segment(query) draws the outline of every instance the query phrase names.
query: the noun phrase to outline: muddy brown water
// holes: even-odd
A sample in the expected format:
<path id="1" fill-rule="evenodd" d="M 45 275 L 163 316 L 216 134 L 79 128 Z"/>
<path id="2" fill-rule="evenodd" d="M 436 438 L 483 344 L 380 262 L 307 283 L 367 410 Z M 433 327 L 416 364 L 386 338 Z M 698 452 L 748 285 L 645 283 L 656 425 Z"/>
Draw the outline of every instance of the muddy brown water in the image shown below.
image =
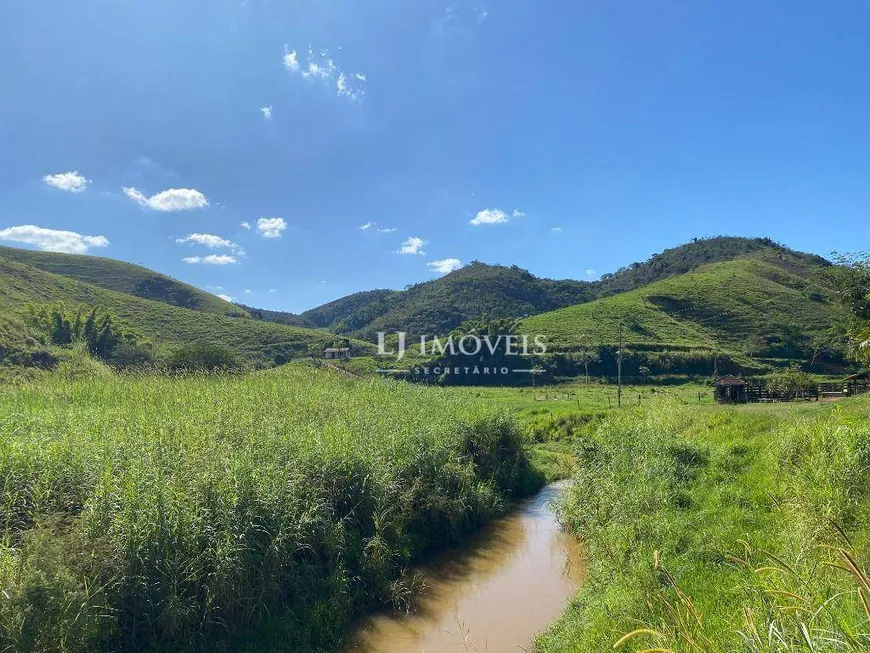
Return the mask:
<path id="1" fill-rule="evenodd" d="M 365 620 L 352 638 L 348 650 L 357 653 L 409 653 L 504 652 L 529 650 L 531 639 L 557 617 L 580 586 L 585 571 L 579 544 L 558 527 L 549 503 L 567 486 L 563 482 L 548 486 L 504 518 L 493 522 L 463 547 L 445 552 L 419 569 L 425 574 L 427 588 L 418 603 L 416 612 L 410 615 L 380 614 Z"/>

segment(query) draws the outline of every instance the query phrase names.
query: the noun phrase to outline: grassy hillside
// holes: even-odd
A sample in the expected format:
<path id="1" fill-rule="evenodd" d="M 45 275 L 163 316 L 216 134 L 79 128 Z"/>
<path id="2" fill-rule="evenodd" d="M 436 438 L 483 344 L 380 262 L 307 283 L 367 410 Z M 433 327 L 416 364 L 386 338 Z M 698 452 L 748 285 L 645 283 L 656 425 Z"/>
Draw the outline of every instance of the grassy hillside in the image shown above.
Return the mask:
<path id="1" fill-rule="evenodd" d="M 405 607 L 417 580 L 406 571 L 427 550 L 456 542 L 463 534 L 503 511 L 528 479 L 519 431 L 490 408 L 435 389 L 378 380 L 359 382 L 296 364 L 244 377 L 214 376 L 178 378 L 116 377 L 70 381 L 56 377 L 18 389 L 0 386 L 0 588 L 0 649 L 14 651 L 335 651 L 352 620 L 362 612 L 386 606 Z"/>
<path id="2" fill-rule="evenodd" d="M 0 246 L 0 258 L 29 265 L 48 272 L 69 277 L 107 289 L 184 308 L 232 316 L 245 316 L 246 312 L 233 304 L 211 294 L 140 266 L 108 258 L 71 254 L 27 250 Z"/>
<path id="3" fill-rule="evenodd" d="M 466 320 L 486 314 L 492 317 L 521 317 L 554 310 L 633 290 L 655 282 L 680 276 L 705 265 L 746 257 L 765 255 L 789 260 L 796 271 L 827 265 L 821 257 L 793 252 L 768 239 L 728 237 L 695 240 L 652 256 L 648 261 L 631 264 L 594 282 L 566 280 L 560 281 L 539 278 L 520 268 L 491 265 L 476 262 L 433 281 L 417 284 L 403 291 L 378 290 L 354 294 L 304 313 L 300 317 L 306 325 L 371 339 L 377 331 L 405 330 L 415 334 L 445 334 Z"/>
<path id="4" fill-rule="evenodd" d="M 520 268 L 488 265 L 478 262 L 473 263 L 436 280 L 415 285 L 403 291 L 377 291 L 359 293 L 305 313 L 301 317 L 319 321 L 337 332 L 373 339 L 377 331 L 401 330 L 416 334 L 446 334 L 464 321 L 484 314 L 494 317 L 509 317 L 535 313 L 573 304 L 590 299 L 589 283 L 576 281 L 557 281 L 539 278 Z"/>
<path id="5" fill-rule="evenodd" d="M 60 302 L 73 305 L 101 306 L 110 310 L 165 352 L 183 343 L 209 343 L 228 347 L 250 364 L 271 365 L 291 357 L 304 355 L 311 349 L 316 351 L 332 343 L 334 336 L 324 332 L 255 320 L 244 317 L 230 317 L 213 313 L 182 308 L 109 290 L 65 276 L 50 273 L 0 257 L 0 313 L 9 317 L 21 316 L 27 305 Z M 360 351 L 370 349 L 369 344 L 357 342 L 353 345 Z"/>
<path id="6" fill-rule="evenodd" d="M 739 353 L 790 356 L 810 346 L 812 339 L 842 320 L 841 309 L 815 275 L 820 266 L 809 265 L 802 255 L 761 250 L 736 260 L 703 266 L 696 271 L 653 283 L 636 290 L 528 318 L 522 322 L 522 332 L 547 335 L 554 348 L 569 350 L 579 345 L 586 335 L 597 345 L 614 345 L 618 343 L 619 323 L 624 323 L 624 341 L 630 345 L 666 345 L 683 348 L 717 348 Z"/>
<path id="7" fill-rule="evenodd" d="M 575 481 L 558 510 L 563 523 L 582 540 L 589 558 L 589 578 L 566 612 L 535 644 L 536 653 L 668 651 L 674 653 L 806 653 L 866 652 L 870 647 L 870 401 L 866 397 L 834 406 L 829 404 L 691 408 L 661 400 L 648 409 L 616 413 L 584 434 Z"/>

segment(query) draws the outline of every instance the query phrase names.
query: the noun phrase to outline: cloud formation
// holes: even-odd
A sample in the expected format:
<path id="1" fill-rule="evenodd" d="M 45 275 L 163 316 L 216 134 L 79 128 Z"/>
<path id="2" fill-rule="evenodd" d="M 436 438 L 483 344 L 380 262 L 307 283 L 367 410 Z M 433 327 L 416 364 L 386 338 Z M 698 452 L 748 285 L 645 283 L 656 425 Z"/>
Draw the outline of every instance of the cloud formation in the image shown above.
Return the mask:
<path id="1" fill-rule="evenodd" d="M 0 230 L 0 241 L 6 241 L 33 245 L 42 251 L 46 251 L 79 254 L 85 254 L 91 246 L 101 248 L 109 245 L 109 241 L 102 235 L 96 236 L 82 235 L 76 232 L 39 227 L 34 225 L 19 225 Z"/>
<path id="2" fill-rule="evenodd" d="M 176 238 L 175 242 L 180 244 L 191 243 L 202 245 L 211 248 L 227 248 L 232 250 L 237 253 L 243 253 L 239 245 L 229 240 L 213 234 L 193 233 L 181 238 Z"/>
<path id="3" fill-rule="evenodd" d="M 506 213 L 500 209 L 485 209 L 478 212 L 475 218 L 470 221 L 470 224 L 475 226 L 507 223 L 509 219 Z"/>
<path id="4" fill-rule="evenodd" d="M 379 226 L 379 223 L 372 221 L 370 221 L 360 225 L 359 229 L 364 231 L 369 230 L 372 228 L 376 229 L 377 233 L 391 233 L 397 230 L 395 227 L 385 227 Z"/>
<path id="5" fill-rule="evenodd" d="M 133 187 L 122 187 L 125 195 L 143 207 L 162 212 L 171 212 L 205 207 L 209 205 L 207 198 L 196 189 L 178 188 L 171 188 L 148 197 Z"/>
<path id="6" fill-rule="evenodd" d="M 231 303 L 235 302 L 235 298 L 231 296 L 224 294 L 218 294 L 217 297 Z"/>
<path id="7" fill-rule="evenodd" d="M 398 252 L 399 254 L 406 255 L 423 255 L 426 253 L 421 249 L 426 243 L 426 241 L 417 237 L 410 237 L 403 242 Z"/>
<path id="8" fill-rule="evenodd" d="M 271 120 L 273 113 L 272 106 L 264 106 L 259 109 L 263 116 L 265 120 Z"/>
<path id="9" fill-rule="evenodd" d="M 427 267 L 432 271 L 441 274 L 446 274 L 459 269 L 462 265 L 460 260 L 455 258 L 447 258 L 447 259 L 432 261 L 427 263 Z"/>
<path id="10" fill-rule="evenodd" d="M 203 264 L 220 265 L 237 264 L 238 260 L 232 255 L 216 255 L 212 254 L 203 257 L 197 256 L 182 258 L 183 262 L 190 264 Z"/>
<path id="11" fill-rule="evenodd" d="M 241 222 L 239 226 L 247 230 L 250 230 L 251 228 L 250 222 L 244 221 L 242 222 Z"/>
<path id="12" fill-rule="evenodd" d="M 52 187 L 63 191 L 77 193 L 85 191 L 90 181 L 76 171 L 61 173 L 49 174 L 42 177 L 43 182 Z"/>
<path id="13" fill-rule="evenodd" d="M 517 218 L 526 216 L 525 212 L 521 211 L 518 209 L 514 209 L 512 213 L 512 217 Z"/>
<path id="14" fill-rule="evenodd" d="M 292 73 L 298 73 L 304 78 L 321 80 L 333 88 L 336 95 L 354 100 L 364 96 L 368 76 L 361 72 L 353 73 L 346 73 L 335 61 L 328 50 L 323 50 L 316 54 L 311 47 L 308 48 L 306 60 L 304 66 L 299 60 L 296 50 L 289 50 L 289 46 L 285 45 L 285 53 L 283 59 L 284 67 Z"/>
<path id="15" fill-rule="evenodd" d="M 259 218 L 256 224 L 257 230 L 260 235 L 266 238 L 280 238 L 287 225 L 283 218 L 276 217 L 274 218 Z"/>

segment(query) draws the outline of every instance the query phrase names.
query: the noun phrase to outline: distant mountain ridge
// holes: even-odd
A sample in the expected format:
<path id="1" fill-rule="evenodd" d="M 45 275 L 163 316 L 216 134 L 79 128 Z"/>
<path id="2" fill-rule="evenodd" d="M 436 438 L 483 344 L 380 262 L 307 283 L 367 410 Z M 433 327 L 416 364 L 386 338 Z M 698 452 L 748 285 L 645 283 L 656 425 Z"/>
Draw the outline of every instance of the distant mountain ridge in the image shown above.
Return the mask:
<path id="1" fill-rule="evenodd" d="M 794 252 L 768 238 L 718 237 L 698 239 L 653 255 L 647 261 L 635 263 L 603 276 L 597 281 L 559 280 L 540 278 L 517 266 L 488 265 L 477 261 L 437 279 L 414 285 L 405 290 L 375 290 L 352 294 L 295 316 L 287 316 L 300 325 L 331 330 L 336 333 L 372 340 L 378 331 L 406 331 L 412 334 L 442 334 L 448 332 L 466 320 L 484 315 L 496 318 L 511 317 L 520 318 L 581 304 L 635 289 L 692 271 L 704 265 L 731 260 L 766 251 L 789 257 L 793 265 L 808 267 L 828 265 L 827 260 L 814 255 Z"/>

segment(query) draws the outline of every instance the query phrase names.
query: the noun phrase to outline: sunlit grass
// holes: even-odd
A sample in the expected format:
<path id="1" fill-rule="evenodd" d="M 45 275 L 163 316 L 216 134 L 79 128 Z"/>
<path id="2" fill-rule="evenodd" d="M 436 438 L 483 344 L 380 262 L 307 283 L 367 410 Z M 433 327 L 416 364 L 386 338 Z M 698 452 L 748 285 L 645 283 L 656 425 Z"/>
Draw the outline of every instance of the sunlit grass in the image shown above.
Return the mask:
<path id="1" fill-rule="evenodd" d="M 354 381 L 303 366 L 292 366 L 251 376 L 48 378 L 36 384 L 0 389 L 0 586 L 0 647 L 6 650 L 195 649 L 207 646 L 245 646 L 259 649 L 330 650 L 343 636 L 351 619 L 366 609 L 401 603 L 407 592 L 406 570 L 426 550 L 459 540 L 463 533 L 504 510 L 527 477 L 520 437 L 513 423 L 485 406 L 447 392 L 378 380 Z"/>
<path id="2" fill-rule="evenodd" d="M 675 653 L 766 653 L 870 651 L 870 618 L 867 567 L 870 533 L 870 404 L 865 399 L 837 407 L 821 405 L 689 409 L 669 401 L 611 416 L 584 437 L 573 488 L 560 508 L 561 520 L 584 540 L 592 567 L 589 580 L 563 617 L 536 642 L 539 652 L 576 651 L 668 651 Z"/>

